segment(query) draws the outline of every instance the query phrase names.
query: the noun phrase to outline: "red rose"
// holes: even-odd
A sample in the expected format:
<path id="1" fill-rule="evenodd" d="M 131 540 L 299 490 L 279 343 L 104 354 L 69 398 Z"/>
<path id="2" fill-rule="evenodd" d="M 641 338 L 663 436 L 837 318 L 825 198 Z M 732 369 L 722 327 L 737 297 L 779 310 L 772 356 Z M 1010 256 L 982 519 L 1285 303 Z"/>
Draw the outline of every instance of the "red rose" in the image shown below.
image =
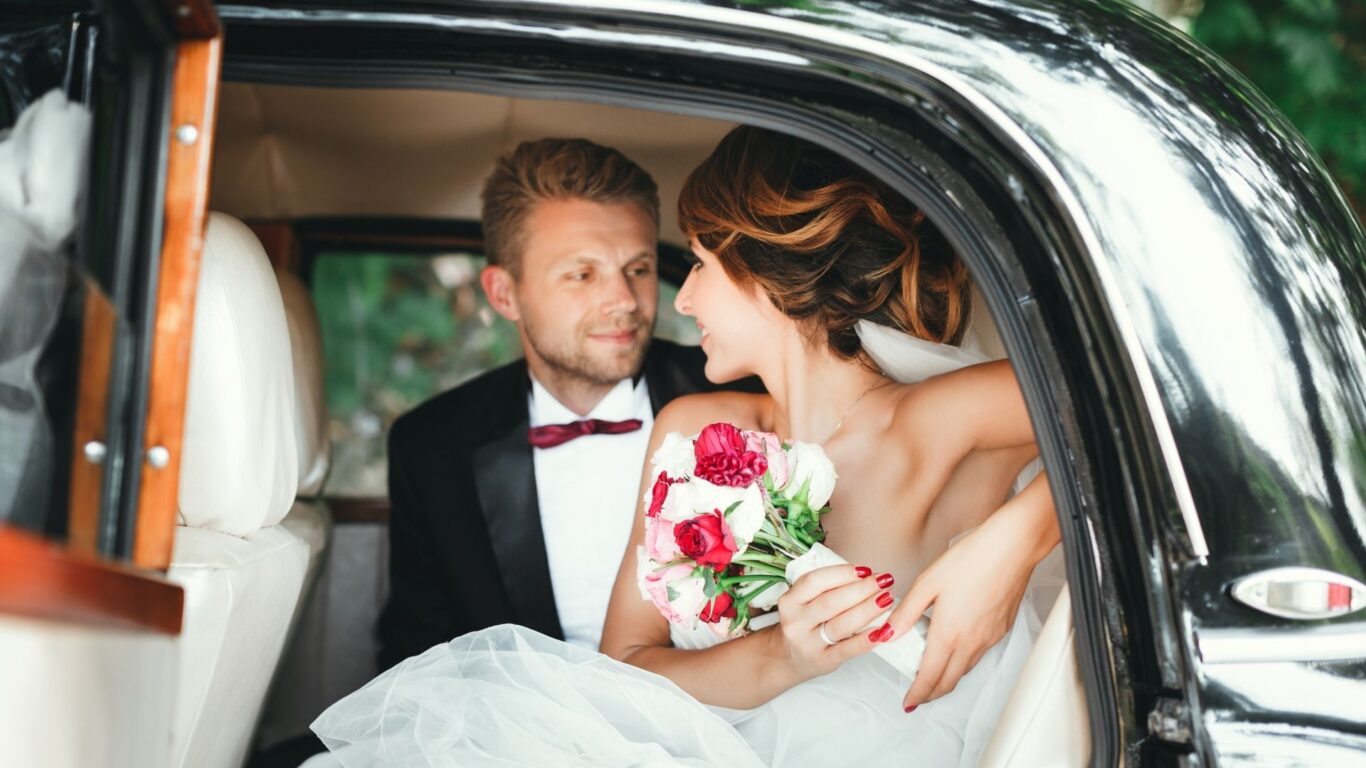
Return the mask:
<path id="1" fill-rule="evenodd" d="M 746 450 L 746 442 L 739 429 L 727 423 L 714 423 L 703 429 L 694 442 L 694 451 L 696 459 L 695 476 L 719 486 L 744 487 L 761 477 L 768 467 L 767 458 L 761 453 Z"/>
<path id="2" fill-rule="evenodd" d="M 734 605 L 732 596 L 726 592 L 721 592 L 711 601 L 705 605 L 698 618 L 702 621 L 708 623 L 717 623 L 723 619 L 733 618 L 738 614 Z"/>
<path id="3" fill-rule="evenodd" d="M 661 510 L 667 496 L 669 486 L 676 483 L 684 482 L 683 478 L 675 479 L 669 478 L 665 472 L 660 472 L 652 489 L 652 499 L 646 516 L 652 518 L 658 516 Z"/>
<path id="4" fill-rule="evenodd" d="M 701 515 L 675 524 L 674 531 L 675 540 L 680 551 L 687 557 L 701 565 L 709 566 L 718 571 L 724 570 L 737 550 L 736 542 L 719 509 L 712 513 Z"/>
<path id="5" fill-rule="evenodd" d="M 714 454 L 739 454 L 745 451 L 746 443 L 740 431 L 735 427 L 727 423 L 713 423 L 702 430 L 694 442 L 694 448 L 695 458 L 699 460 Z"/>

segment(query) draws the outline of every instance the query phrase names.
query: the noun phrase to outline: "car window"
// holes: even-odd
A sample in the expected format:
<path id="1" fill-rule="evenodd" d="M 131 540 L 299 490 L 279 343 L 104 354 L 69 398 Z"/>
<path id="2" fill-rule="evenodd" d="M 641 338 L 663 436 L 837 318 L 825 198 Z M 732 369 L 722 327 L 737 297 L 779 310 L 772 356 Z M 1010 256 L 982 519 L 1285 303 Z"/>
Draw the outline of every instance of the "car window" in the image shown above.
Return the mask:
<path id="1" fill-rule="evenodd" d="M 314 257 L 311 284 L 322 332 L 326 371 L 325 383 L 333 461 L 323 493 L 331 497 L 373 498 L 387 496 L 386 435 L 394 420 L 428 398 L 522 356 L 516 327 L 491 309 L 477 280 L 486 260 L 474 251 L 429 254 L 323 251 Z M 656 336 L 692 345 L 698 342 L 696 324 L 673 309 L 677 286 L 662 282 Z"/>

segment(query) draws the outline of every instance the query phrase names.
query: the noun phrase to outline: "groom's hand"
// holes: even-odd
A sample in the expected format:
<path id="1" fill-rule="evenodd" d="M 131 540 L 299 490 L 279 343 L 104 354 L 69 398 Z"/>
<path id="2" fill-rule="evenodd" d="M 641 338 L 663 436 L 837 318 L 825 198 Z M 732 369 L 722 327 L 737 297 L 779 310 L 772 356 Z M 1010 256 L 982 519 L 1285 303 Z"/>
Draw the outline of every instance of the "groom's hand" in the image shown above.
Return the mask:
<path id="1" fill-rule="evenodd" d="M 961 539 L 922 572 L 889 620 L 898 635 L 905 635 L 930 605 L 934 608 L 927 635 L 925 652 L 913 683 L 902 703 L 906 712 L 953 691 L 959 681 L 1012 626 L 1037 557 L 1030 548 L 1021 546 L 1021 532 L 1013 519 L 997 514 Z"/>

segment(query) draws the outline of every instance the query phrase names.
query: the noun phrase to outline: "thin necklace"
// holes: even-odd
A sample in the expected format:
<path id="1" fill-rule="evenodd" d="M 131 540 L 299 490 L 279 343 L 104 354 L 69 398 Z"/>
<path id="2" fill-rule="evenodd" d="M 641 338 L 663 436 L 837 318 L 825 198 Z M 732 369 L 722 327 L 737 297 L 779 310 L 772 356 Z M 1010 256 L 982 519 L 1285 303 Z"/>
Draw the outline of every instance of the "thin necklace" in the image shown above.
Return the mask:
<path id="1" fill-rule="evenodd" d="M 834 429 L 821 445 L 827 444 L 841 429 L 848 415 L 857 404 L 868 394 L 875 389 L 891 384 L 894 380 L 888 379 L 887 380 L 872 384 L 861 393 L 844 411 L 839 421 Z"/>

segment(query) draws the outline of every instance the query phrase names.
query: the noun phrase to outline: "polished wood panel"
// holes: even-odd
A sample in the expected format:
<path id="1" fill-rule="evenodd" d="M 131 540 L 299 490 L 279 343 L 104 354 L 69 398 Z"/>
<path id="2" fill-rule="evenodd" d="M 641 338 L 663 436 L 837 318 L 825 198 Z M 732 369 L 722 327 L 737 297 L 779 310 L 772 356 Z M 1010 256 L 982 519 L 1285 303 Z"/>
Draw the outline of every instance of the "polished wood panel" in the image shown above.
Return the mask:
<path id="1" fill-rule="evenodd" d="M 335 525 L 356 524 L 388 524 L 390 515 L 390 506 L 388 498 L 362 498 L 326 497 L 325 502 Z"/>
<path id="2" fill-rule="evenodd" d="M 221 30 L 213 0 L 161 0 L 177 36 L 182 39 L 205 39 L 219 36 Z"/>
<path id="3" fill-rule="evenodd" d="M 71 622 L 98 627 L 148 630 L 176 636 L 181 630 L 184 600 L 183 589 L 158 574 L 73 551 L 61 545 L 11 527 L 0 525 L 0 613 Z"/>
<path id="4" fill-rule="evenodd" d="M 196 291 L 203 243 L 222 51 L 222 37 L 182 42 L 178 45 L 173 84 L 165 201 L 165 226 L 161 254 L 151 366 L 151 376 L 144 446 L 163 446 L 169 453 L 169 463 L 159 469 L 142 460 L 133 560 L 138 565 L 164 570 L 169 567 L 173 540 Z"/>
<path id="5" fill-rule="evenodd" d="M 275 270 L 299 275 L 298 248 L 292 224 L 288 222 L 266 221 L 247 221 L 247 225 L 261 242 Z"/>
<path id="6" fill-rule="evenodd" d="M 85 446 L 93 441 L 107 446 L 108 388 L 117 319 L 116 311 L 109 299 L 92 284 L 86 284 L 78 389 L 72 453 L 68 517 L 68 542 L 71 549 L 91 555 L 98 551 L 100 523 L 99 517 L 104 463 L 93 463 L 85 456 Z"/>

